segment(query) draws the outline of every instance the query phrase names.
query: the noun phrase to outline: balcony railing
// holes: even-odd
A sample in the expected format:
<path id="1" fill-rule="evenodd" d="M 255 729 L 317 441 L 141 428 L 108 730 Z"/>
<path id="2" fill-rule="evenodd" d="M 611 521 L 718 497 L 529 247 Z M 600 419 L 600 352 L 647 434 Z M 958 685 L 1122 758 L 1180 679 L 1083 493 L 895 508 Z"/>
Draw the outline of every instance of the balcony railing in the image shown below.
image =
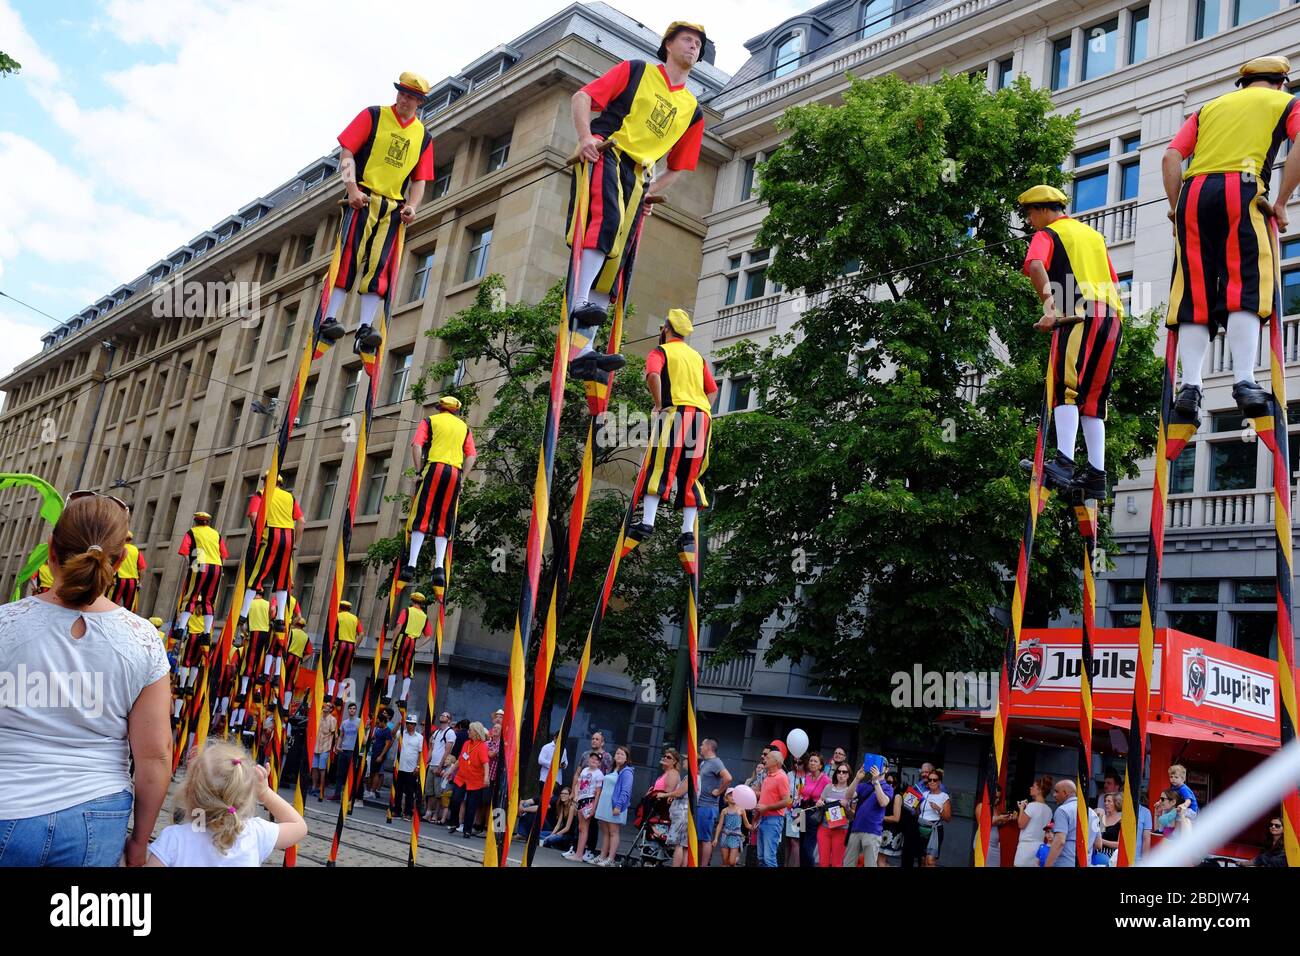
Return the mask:
<path id="1" fill-rule="evenodd" d="M 749 691 L 755 667 L 756 651 L 752 650 L 744 652 L 741 656 L 719 664 L 711 663 L 717 652 L 709 650 L 700 650 L 699 655 L 699 673 L 698 686 L 702 688 L 741 691 Z"/>
<path id="2" fill-rule="evenodd" d="M 1261 527 L 1271 526 L 1274 518 L 1274 497 L 1271 489 L 1221 492 L 1171 497 L 1166 510 L 1166 527 L 1172 529 L 1207 529 Z M 1295 524 L 1295 495 L 1293 491 L 1292 513 Z"/>
<path id="3" fill-rule="evenodd" d="M 1120 242 L 1133 239 L 1136 233 L 1136 218 L 1137 200 L 1132 200 L 1077 214 L 1075 217 L 1078 221 L 1095 229 L 1102 234 L 1108 244 Z"/>
<path id="4" fill-rule="evenodd" d="M 714 331 L 714 339 L 751 334 L 776 328 L 778 307 L 780 299 L 780 295 L 770 295 L 737 305 L 725 307 L 719 311 Z"/>
<path id="5" fill-rule="evenodd" d="M 1296 362 L 1300 355 L 1300 316 L 1284 317 L 1282 333 L 1285 363 Z M 1210 374 L 1232 372 L 1231 356 L 1227 345 L 1226 336 L 1217 336 L 1211 341 Z M 1271 361 L 1268 326 L 1262 326 L 1258 351 L 1257 369 L 1268 368 Z"/>

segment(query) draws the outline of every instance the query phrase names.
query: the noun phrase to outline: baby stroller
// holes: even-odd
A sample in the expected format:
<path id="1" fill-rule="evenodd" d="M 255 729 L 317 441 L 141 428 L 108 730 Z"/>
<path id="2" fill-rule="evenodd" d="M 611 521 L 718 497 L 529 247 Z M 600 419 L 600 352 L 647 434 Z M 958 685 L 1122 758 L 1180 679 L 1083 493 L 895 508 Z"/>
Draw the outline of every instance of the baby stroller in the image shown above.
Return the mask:
<path id="1" fill-rule="evenodd" d="M 652 790 L 646 794 L 639 805 L 636 818 L 637 832 L 629 848 L 619 861 L 618 865 L 629 867 L 650 867 L 671 866 L 672 852 L 666 844 L 670 825 L 668 801 L 657 792 Z"/>

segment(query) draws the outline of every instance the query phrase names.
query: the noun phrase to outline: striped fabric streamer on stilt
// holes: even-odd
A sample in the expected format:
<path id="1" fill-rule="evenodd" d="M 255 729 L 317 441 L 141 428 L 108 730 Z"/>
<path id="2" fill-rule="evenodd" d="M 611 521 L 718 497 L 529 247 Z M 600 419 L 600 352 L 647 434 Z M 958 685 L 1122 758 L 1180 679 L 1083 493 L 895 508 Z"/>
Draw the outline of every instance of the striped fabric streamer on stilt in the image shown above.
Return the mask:
<path id="1" fill-rule="evenodd" d="M 688 644 L 690 666 L 688 670 L 685 705 L 688 765 L 688 867 L 698 867 L 699 855 L 698 839 L 695 822 L 698 806 L 697 782 L 699 778 L 696 698 L 698 679 L 698 606 L 700 573 L 699 554 L 699 521 L 698 515 L 692 533 L 694 539 L 688 547 L 678 552 L 687 580 L 687 613 L 682 624 L 682 637 Z"/>
<path id="2" fill-rule="evenodd" d="M 1043 469 L 1047 436 L 1051 423 L 1054 380 L 1060 336 L 1059 329 L 1052 333 L 1046 369 L 1045 383 L 1028 492 L 1028 508 L 1017 560 L 1010 614 L 1011 625 L 1007 635 L 994 714 L 992 719 L 994 766 L 993 776 L 1003 788 L 1001 800 L 1005 800 L 1006 744 L 1011 704 L 1011 683 L 1018 654 L 1029 579 L 1029 571 L 1038 520 L 1050 497 L 1050 491 L 1043 482 Z M 975 866 L 982 867 L 987 865 L 991 832 L 992 805 L 988 774 L 986 774 L 978 812 L 979 839 L 975 848 Z"/>
<path id="3" fill-rule="evenodd" d="M 1094 499 L 1073 506 L 1083 546 L 1083 562 L 1082 569 L 1083 591 L 1081 640 L 1080 697 L 1078 763 L 1076 773 L 1077 822 L 1076 829 L 1076 866 L 1090 866 L 1088 799 L 1092 774 L 1092 736 L 1093 704 L 1091 683 L 1094 665 L 1093 640 L 1095 633 L 1095 585 L 1093 565 L 1098 532 L 1098 505 Z"/>

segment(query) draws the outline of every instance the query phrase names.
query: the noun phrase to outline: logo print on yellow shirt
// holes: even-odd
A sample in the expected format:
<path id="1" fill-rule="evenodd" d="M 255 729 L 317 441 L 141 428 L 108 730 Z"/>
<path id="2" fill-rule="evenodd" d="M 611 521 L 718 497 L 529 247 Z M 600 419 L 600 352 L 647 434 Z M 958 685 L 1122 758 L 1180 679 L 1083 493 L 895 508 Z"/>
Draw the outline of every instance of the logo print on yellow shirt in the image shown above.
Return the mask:
<path id="1" fill-rule="evenodd" d="M 662 96 L 656 94 L 657 103 L 645 125 L 660 138 L 665 136 L 672 125 L 678 112 L 677 106 Z"/>
<path id="2" fill-rule="evenodd" d="M 390 138 L 390 142 L 386 161 L 391 165 L 401 167 L 405 162 L 410 143 L 409 139 L 392 134 Z"/>

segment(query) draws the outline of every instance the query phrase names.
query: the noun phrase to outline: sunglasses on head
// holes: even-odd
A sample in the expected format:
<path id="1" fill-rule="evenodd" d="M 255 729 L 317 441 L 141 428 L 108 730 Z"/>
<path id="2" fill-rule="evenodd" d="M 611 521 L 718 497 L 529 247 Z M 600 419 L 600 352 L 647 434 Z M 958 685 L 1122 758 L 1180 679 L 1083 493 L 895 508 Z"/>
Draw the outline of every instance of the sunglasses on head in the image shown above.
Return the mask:
<path id="1" fill-rule="evenodd" d="M 122 508 L 125 512 L 129 513 L 130 509 L 126 502 L 114 496 L 99 493 L 92 490 L 75 490 L 65 497 L 65 506 L 77 500 L 85 498 L 96 497 L 104 498 L 115 503 Z"/>

